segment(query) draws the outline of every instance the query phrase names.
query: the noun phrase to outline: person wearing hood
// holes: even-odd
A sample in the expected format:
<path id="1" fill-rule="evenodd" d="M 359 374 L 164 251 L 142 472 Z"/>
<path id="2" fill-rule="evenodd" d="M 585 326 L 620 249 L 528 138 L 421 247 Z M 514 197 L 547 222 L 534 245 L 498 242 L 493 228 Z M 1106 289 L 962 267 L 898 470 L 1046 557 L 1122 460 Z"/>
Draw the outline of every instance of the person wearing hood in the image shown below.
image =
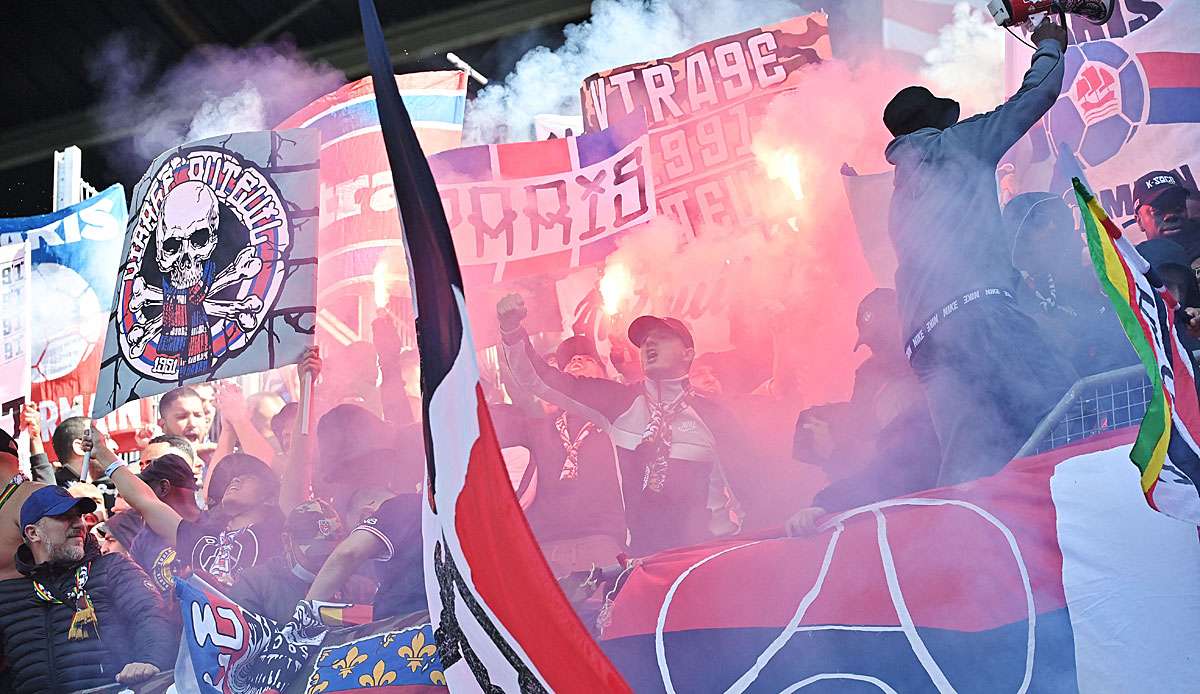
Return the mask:
<path id="1" fill-rule="evenodd" d="M 820 461 L 832 481 L 814 496 L 811 504 L 792 515 L 784 526 L 789 535 L 804 535 L 816 529 L 821 519 L 833 513 L 930 488 L 936 484 L 940 459 L 938 442 L 924 394 L 895 337 L 899 331 L 896 292 L 888 288 L 876 288 L 860 302 L 857 315 L 858 339 L 855 350 L 862 346 L 870 348 L 871 356 L 857 369 L 850 406 L 856 439 L 867 442 L 869 447 L 858 464 L 851 463 L 844 455 L 826 456 Z M 798 460 L 811 459 L 811 446 L 802 445 L 806 440 L 815 443 L 814 438 L 802 430 L 808 423 L 802 418 L 797 421 L 795 454 Z"/>
<path id="2" fill-rule="evenodd" d="M 1045 338 L 1034 321 L 1016 303 L 1017 272 L 1013 269 L 999 206 L 996 169 L 1001 158 L 1055 103 L 1063 85 L 1066 30 L 1046 21 L 1031 36 L 1038 47 L 1019 91 L 994 111 L 959 121 L 959 106 L 954 100 L 934 97 L 926 88 L 913 86 L 901 90 L 886 107 L 883 120 L 893 137 L 885 156 L 895 167 L 895 186 L 891 202 L 889 230 L 898 263 L 895 280 L 903 329 L 904 351 L 924 388 L 942 451 L 939 485 L 952 485 L 992 474 L 1002 468 L 1075 380 L 1072 368 Z"/>
<path id="3" fill-rule="evenodd" d="M 1046 336 L 1070 362 L 1080 376 L 1091 375 L 1138 363 L 1138 357 L 1129 343 L 1114 312 L 1111 300 L 1103 294 L 1084 241 L 1076 230 L 1073 213 L 1061 197 L 1048 192 L 1027 192 L 1014 197 L 1003 209 L 1002 216 L 1006 228 L 1011 237 L 1011 260 L 1021 279 L 1016 292 L 1018 303 L 1038 324 Z"/>
<path id="4" fill-rule="evenodd" d="M 85 530 L 83 515 L 97 510 L 94 500 L 75 498 L 62 488 L 50 486 L 38 489 L 23 502 L 20 515 L 24 542 L 16 554 L 16 565 L 22 577 L 0 581 L 0 649 L 12 677 L 5 691 L 57 694 L 121 683 L 129 686 L 143 681 L 174 664 L 178 632 L 173 632 L 159 595 L 139 566 L 119 553 L 101 554 L 97 540 Z"/>

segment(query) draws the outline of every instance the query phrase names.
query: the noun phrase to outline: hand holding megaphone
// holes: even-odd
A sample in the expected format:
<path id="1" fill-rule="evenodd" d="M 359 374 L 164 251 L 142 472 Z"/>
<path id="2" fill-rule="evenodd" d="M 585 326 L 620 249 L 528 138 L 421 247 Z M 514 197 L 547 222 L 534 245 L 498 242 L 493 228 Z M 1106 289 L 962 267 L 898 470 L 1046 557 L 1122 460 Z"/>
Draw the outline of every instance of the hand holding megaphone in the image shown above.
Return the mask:
<path id="1" fill-rule="evenodd" d="M 1011 27 L 1031 23 L 1035 24 L 1034 31 L 1047 23 L 1045 15 L 1052 13 L 1077 15 L 1094 24 L 1105 24 L 1110 18 L 1114 10 L 1114 0 L 989 0 L 987 8 L 998 26 Z"/>
<path id="2" fill-rule="evenodd" d="M 1065 27 L 1045 17 L 1041 22 L 1036 25 L 1031 35 L 1032 43 L 1036 46 L 1046 40 L 1055 40 L 1059 43 L 1061 50 L 1065 51 L 1067 46 L 1067 32 Z"/>

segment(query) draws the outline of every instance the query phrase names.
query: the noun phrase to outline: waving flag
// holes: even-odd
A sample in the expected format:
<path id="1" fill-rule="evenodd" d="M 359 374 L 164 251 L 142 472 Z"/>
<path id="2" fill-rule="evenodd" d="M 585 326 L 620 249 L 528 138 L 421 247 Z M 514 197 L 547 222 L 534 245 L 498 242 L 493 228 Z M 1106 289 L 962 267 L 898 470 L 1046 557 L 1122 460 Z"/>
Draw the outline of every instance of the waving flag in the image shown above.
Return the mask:
<path id="1" fill-rule="evenodd" d="M 1035 457 L 1015 461 L 996 475 L 970 484 L 872 504 L 831 517 L 818 533 L 802 538 L 746 538 L 675 550 L 651 557 L 632 570 L 612 603 L 601 643 L 637 691 L 696 692 L 1119 692 L 1187 692 L 1200 674 L 1200 661 L 1180 650 L 1200 636 L 1200 593 L 1195 576 L 1200 557 L 1196 528 L 1148 509 L 1135 485 L 1137 471 L 1127 463 L 1133 431 L 1126 429 Z"/>
<path id="2" fill-rule="evenodd" d="M 1173 319 L 1179 303 L 1150 272 L 1149 264 L 1123 235 L 1083 184 L 1076 178 L 1073 182 L 1085 226 L 1089 250 L 1102 287 L 1112 301 L 1125 332 L 1146 368 L 1153 387 L 1153 393 L 1130 457 L 1141 472 L 1141 486 L 1151 506 L 1175 518 L 1200 525 L 1200 496 L 1194 482 L 1198 471 L 1198 449 L 1193 432 L 1200 432 L 1200 413 L 1192 362 L 1179 340 Z"/>
<path id="3" fill-rule="evenodd" d="M 447 685 L 456 691 L 565 692 L 624 692 L 628 688 L 580 623 L 541 556 L 510 485 L 482 391 L 466 313 L 461 274 L 437 188 L 406 109 L 390 77 L 392 68 L 373 1 L 360 0 L 359 4 L 383 133 L 401 214 L 415 306 L 421 365 L 427 471 L 423 522 L 427 595 Z"/>

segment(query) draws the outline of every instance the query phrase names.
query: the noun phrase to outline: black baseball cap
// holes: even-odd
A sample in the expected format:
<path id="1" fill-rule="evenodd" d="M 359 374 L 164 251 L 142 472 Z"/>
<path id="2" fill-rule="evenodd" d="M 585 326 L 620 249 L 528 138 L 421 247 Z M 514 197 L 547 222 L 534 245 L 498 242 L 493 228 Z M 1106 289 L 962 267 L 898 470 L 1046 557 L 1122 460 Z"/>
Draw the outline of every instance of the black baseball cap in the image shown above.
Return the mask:
<path id="1" fill-rule="evenodd" d="M 162 480 L 170 482 L 172 486 L 192 490 L 199 489 L 190 465 L 181 456 L 171 453 L 167 453 L 151 461 L 143 467 L 138 477 L 146 483 Z"/>
<path id="2" fill-rule="evenodd" d="M 346 533 L 339 516 L 331 504 L 319 499 L 312 499 L 299 504 L 287 516 L 284 529 L 298 546 L 308 546 L 316 544 L 335 544 L 345 537 Z"/>
<path id="3" fill-rule="evenodd" d="M 868 343 L 873 336 L 873 331 L 882 319 L 896 315 L 898 311 L 896 290 L 889 288 L 876 288 L 866 295 L 860 303 L 857 310 L 856 325 L 858 332 L 858 338 L 853 350 Z"/>
<path id="4" fill-rule="evenodd" d="M 644 315 L 631 322 L 628 331 L 628 338 L 633 345 L 640 348 L 649 333 L 655 329 L 663 329 L 675 334 L 690 348 L 694 348 L 694 340 L 691 333 L 683 322 L 676 318 L 670 317 L 659 317 L 651 315 Z"/>
<path id="5" fill-rule="evenodd" d="M 1153 205 L 1167 195 L 1174 194 L 1179 195 L 1181 203 L 1188 194 L 1188 189 L 1182 185 L 1177 176 L 1169 171 L 1158 170 L 1149 172 L 1136 180 L 1134 184 L 1134 203 L 1135 209 L 1145 205 Z"/>
<path id="6" fill-rule="evenodd" d="M 21 507 L 20 520 L 22 529 L 27 526 L 36 523 L 45 517 L 60 516 L 74 509 L 78 509 L 83 514 L 94 512 L 97 508 L 96 502 L 89 498 L 78 498 L 71 496 L 66 489 L 56 486 L 47 486 L 34 491 L 25 501 Z"/>
<path id="7" fill-rule="evenodd" d="M 247 475 L 256 476 L 268 484 L 268 499 L 264 499 L 264 503 L 273 502 L 279 490 L 279 479 L 267 463 L 252 455 L 241 453 L 232 453 L 222 458 L 213 468 L 208 482 L 208 497 L 211 504 L 220 502 L 226 490 L 235 477 Z"/>
<path id="8" fill-rule="evenodd" d="M 600 363 L 601 360 L 595 345 L 591 338 L 583 335 L 574 335 L 562 341 L 555 350 L 554 356 L 557 364 L 560 369 L 566 366 L 573 357 L 581 355 L 591 357 Z"/>

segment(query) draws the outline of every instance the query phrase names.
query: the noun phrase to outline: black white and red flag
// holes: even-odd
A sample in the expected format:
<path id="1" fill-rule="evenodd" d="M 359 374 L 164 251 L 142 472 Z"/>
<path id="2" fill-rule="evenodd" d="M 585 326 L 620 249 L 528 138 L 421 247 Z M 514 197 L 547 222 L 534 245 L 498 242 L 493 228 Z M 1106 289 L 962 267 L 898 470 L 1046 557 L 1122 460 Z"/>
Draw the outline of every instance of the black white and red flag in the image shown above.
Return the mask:
<path id="1" fill-rule="evenodd" d="M 426 592 L 446 679 L 452 691 L 519 692 L 626 692 L 630 690 L 576 617 L 541 555 L 509 483 L 482 390 L 466 311 L 461 275 L 450 232 L 433 177 L 392 76 L 392 67 L 373 0 L 358 0 L 381 123 L 403 227 L 413 293 L 420 358 L 427 468 L 423 523 Z"/>

